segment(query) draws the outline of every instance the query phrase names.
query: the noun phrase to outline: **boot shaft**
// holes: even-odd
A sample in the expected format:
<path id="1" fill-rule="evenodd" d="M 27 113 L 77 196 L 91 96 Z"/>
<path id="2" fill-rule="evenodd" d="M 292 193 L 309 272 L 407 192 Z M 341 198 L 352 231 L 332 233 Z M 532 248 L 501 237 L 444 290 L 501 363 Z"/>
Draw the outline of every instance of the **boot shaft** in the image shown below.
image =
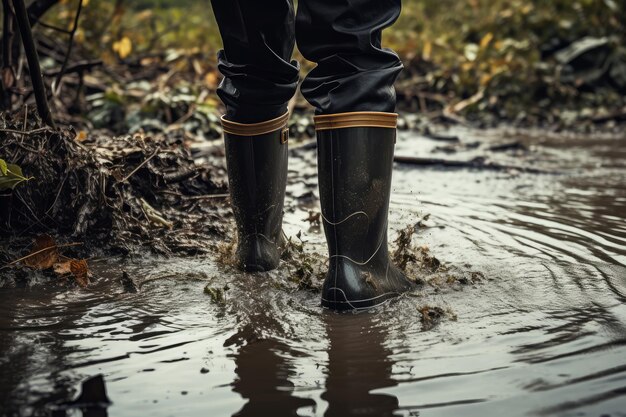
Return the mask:
<path id="1" fill-rule="evenodd" d="M 395 129 L 380 127 L 349 127 L 345 128 L 318 130 L 318 162 L 321 208 L 331 261 L 335 258 L 345 258 L 359 264 L 363 264 L 379 258 L 385 262 L 387 255 L 387 238 L 388 216 L 395 137 Z"/>
<path id="2" fill-rule="evenodd" d="M 242 124 L 230 122 L 223 119 L 226 158 L 232 207 L 240 240 L 251 235 L 262 235 L 272 242 L 276 242 L 280 238 L 288 164 L 287 125 L 288 113 L 280 118 L 257 124 Z"/>

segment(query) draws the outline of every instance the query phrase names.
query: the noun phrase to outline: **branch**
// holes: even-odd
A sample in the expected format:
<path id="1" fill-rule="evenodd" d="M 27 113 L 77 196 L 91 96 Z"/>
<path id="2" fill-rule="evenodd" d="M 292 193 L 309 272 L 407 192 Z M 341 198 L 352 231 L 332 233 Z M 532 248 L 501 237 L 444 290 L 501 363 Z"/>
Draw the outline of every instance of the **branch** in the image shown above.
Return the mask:
<path id="1" fill-rule="evenodd" d="M 2 66 L 0 76 L 0 108 L 7 109 L 11 107 L 11 96 L 9 90 L 15 85 L 15 71 L 13 51 L 14 33 L 15 18 L 9 0 L 2 0 L 3 12 L 2 45 Z"/>
<path id="2" fill-rule="evenodd" d="M 55 95 L 58 94 L 61 84 L 62 77 L 64 76 L 74 44 L 75 34 L 78 28 L 79 20 L 83 5 L 83 0 L 78 0 L 78 6 L 72 28 L 69 34 L 69 41 L 68 46 L 64 60 L 61 69 L 58 74 L 53 84 L 52 88 Z"/>
<path id="3" fill-rule="evenodd" d="M 14 35 L 14 16 L 12 8 L 9 0 L 2 0 L 3 10 L 3 27 L 2 50 L 2 54 L 3 68 L 7 68 L 12 66 L 12 51 L 11 46 Z"/>
<path id="4" fill-rule="evenodd" d="M 555 174 L 558 172 L 546 171 L 530 167 L 503 165 L 489 161 L 481 157 L 477 157 L 468 161 L 464 160 L 452 160 L 433 158 L 426 158 L 394 155 L 394 162 L 401 164 L 405 164 L 419 166 L 437 166 L 447 168 L 470 169 L 476 169 L 500 172 L 515 171 L 532 174 Z"/>
<path id="5" fill-rule="evenodd" d="M 39 21 L 42 16 L 53 6 L 59 2 L 59 0 L 34 0 L 28 7 L 28 16 L 31 27 L 36 25 Z"/>
<path id="6" fill-rule="evenodd" d="M 68 35 L 71 33 L 70 30 L 69 30 L 52 25 L 47 23 L 43 21 L 39 21 L 39 25 L 45 28 L 62 33 Z"/>
<path id="7" fill-rule="evenodd" d="M 38 23 L 42 16 L 48 12 L 54 5 L 58 4 L 60 0 L 34 0 L 29 4 L 27 9 L 30 26 L 33 27 Z M 12 50 L 13 60 L 16 64 L 19 59 L 21 50 L 20 49 L 20 39 L 19 34 L 12 39 Z M 15 70 L 16 66 L 13 66 L 14 70 Z M 10 0 L 7 1 L 10 3 Z"/>
<path id="8" fill-rule="evenodd" d="M 79 61 L 69 66 L 65 70 L 65 75 L 76 73 L 80 74 L 91 70 L 96 67 L 103 66 L 103 60 L 85 60 L 83 61 Z M 61 72 L 61 69 L 51 69 L 44 72 L 44 75 L 49 77 L 56 76 Z"/>
<path id="9" fill-rule="evenodd" d="M 29 70 L 37 105 L 39 115 L 44 122 L 49 126 L 54 128 L 55 126 L 49 106 L 46 94 L 46 90 L 41 71 L 39 57 L 32 34 L 31 27 L 26 7 L 23 0 L 12 0 L 16 17 L 28 63 Z"/>

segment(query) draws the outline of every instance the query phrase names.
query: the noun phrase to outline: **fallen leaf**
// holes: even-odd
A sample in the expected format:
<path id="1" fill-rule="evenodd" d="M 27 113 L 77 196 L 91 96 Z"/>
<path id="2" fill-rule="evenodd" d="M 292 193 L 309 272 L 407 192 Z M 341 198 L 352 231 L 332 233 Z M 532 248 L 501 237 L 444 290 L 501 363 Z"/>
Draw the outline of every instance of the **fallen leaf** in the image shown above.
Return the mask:
<path id="1" fill-rule="evenodd" d="M 70 270 L 75 279 L 79 286 L 85 287 L 89 284 L 89 280 L 88 276 L 89 272 L 88 265 L 86 260 L 70 260 Z"/>
<path id="2" fill-rule="evenodd" d="M 112 49 L 116 52 L 121 59 L 123 59 L 129 56 L 133 49 L 132 42 L 129 37 L 125 36 L 123 38 L 113 43 Z"/>
<path id="3" fill-rule="evenodd" d="M 316 213 L 312 211 L 309 211 L 308 218 L 303 219 L 303 220 L 308 222 L 312 225 L 319 225 L 320 223 L 320 221 L 321 213 L 319 212 Z"/>
<path id="4" fill-rule="evenodd" d="M 15 82 L 15 76 L 13 70 L 9 67 L 4 67 L 6 68 L 2 68 L 0 76 L 2 80 L 5 87 L 10 87 L 14 86 Z"/>
<path id="5" fill-rule="evenodd" d="M 430 60 L 432 56 L 432 46 L 433 46 L 431 41 L 427 40 L 424 44 L 422 51 L 422 59 L 425 61 L 430 61 Z"/>
<path id="6" fill-rule="evenodd" d="M 493 33 L 489 32 L 490 33 L 485 34 L 481 40 L 479 46 L 480 44 L 480 49 L 483 50 L 487 48 L 493 39 L 494 37 Z"/>
<path id="7" fill-rule="evenodd" d="M 71 264 L 71 260 L 67 260 L 67 261 L 56 263 L 53 267 L 54 272 L 58 275 L 61 276 L 67 275 L 71 274 L 71 270 L 70 266 Z"/>
<path id="8" fill-rule="evenodd" d="M 36 238 L 32 249 L 27 258 L 23 261 L 25 265 L 35 269 L 42 270 L 52 268 L 55 263 L 57 263 L 59 257 L 58 248 L 53 238 L 48 235 L 41 235 Z"/>
<path id="9" fill-rule="evenodd" d="M 75 140 L 79 142 L 82 142 L 86 140 L 87 138 L 87 132 L 83 130 L 80 130 L 76 135 Z"/>
<path id="10" fill-rule="evenodd" d="M 205 82 L 208 87 L 212 89 L 216 88 L 219 82 L 219 77 L 217 73 L 215 72 L 210 72 L 206 74 L 205 78 Z"/>

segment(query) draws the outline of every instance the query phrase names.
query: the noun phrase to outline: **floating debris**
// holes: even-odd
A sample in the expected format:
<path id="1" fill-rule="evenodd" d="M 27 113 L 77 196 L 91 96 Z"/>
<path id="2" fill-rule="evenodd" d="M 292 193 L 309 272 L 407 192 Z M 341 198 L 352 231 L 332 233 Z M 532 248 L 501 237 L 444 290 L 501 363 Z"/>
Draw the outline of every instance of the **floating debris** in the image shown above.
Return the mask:
<path id="1" fill-rule="evenodd" d="M 125 293 L 136 293 L 140 292 L 138 287 L 134 281 L 125 270 L 124 270 L 120 279 L 120 282 L 122 285 Z"/>

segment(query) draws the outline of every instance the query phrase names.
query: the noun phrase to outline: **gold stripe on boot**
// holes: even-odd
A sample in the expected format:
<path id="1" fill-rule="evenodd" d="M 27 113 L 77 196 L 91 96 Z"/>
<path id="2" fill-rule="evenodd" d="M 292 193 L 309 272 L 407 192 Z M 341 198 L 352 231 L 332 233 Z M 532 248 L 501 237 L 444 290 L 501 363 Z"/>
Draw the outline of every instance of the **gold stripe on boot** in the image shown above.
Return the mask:
<path id="1" fill-rule="evenodd" d="M 285 114 L 277 118 L 257 123 L 247 124 L 230 121 L 225 118 L 225 115 L 221 117 L 222 128 L 225 133 L 238 136 L 257 136 L 269 133 L 282 129 L 286 129 L 289 116 L 289 112 L 286 112 Z"/>
<path id="2" fill-rule="evenodd" d="M 315 127 L 316 131 L 335 129 L 354 127 L 375 127 L 396 129 L 397 124 L 398 114 L 394 113 L 364 111 L 360 112 L 339 113 L 326 115 L 319 115 L 314 117 Z"/>

